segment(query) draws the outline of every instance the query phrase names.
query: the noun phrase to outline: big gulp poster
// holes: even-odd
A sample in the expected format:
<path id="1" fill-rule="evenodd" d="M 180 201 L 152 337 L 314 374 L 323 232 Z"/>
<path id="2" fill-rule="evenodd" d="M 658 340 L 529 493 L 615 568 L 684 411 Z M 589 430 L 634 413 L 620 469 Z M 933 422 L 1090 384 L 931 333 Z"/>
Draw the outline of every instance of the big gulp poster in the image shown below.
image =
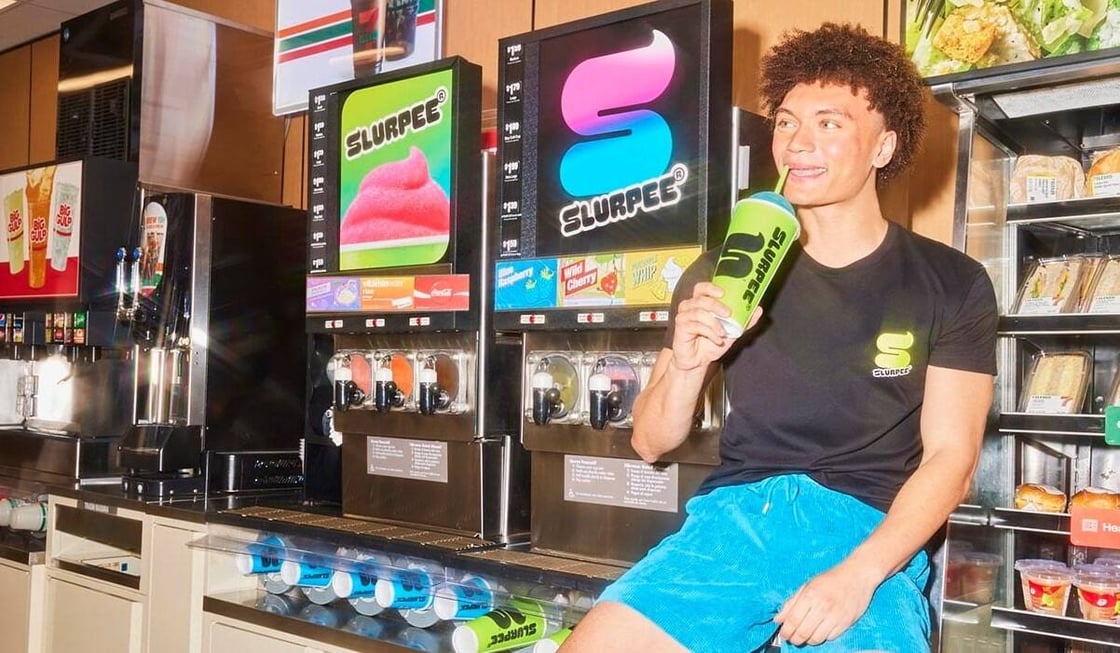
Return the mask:
<path id="1" fill-rule="evenodd" d="M 0 175 L 0 198 L 5 218 L 6 246 L 0 248 L 0 299 L 25 298 L 69 297 L 78 295 L 81 188 L 82 172 L 81 161 L 38 167 Z"/>
<path id="2" fill-rule="evenodd" d="M 341 111 L 341 129 L 339 189 L 339 270 L 352 270 L 433 264 L 444 259 L 450 243 L 450 206 L 452 170 L 452 70 L 444 70 L 357 90 L 344 99 Z"/>

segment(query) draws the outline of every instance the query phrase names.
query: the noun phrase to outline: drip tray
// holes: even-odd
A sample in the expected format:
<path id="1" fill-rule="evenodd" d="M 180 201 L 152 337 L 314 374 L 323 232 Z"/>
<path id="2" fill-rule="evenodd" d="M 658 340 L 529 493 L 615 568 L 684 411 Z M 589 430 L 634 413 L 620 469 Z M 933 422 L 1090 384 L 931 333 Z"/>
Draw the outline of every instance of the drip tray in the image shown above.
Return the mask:
<path id="1" fill-rule="evenodd" d="M 600 581 L 610 582 L 616 580 L 625 572 L 626 568 L 576 559 L 509 549 L 496 549 L 469 553 L 466 557 L 527 569 L 548 571 Z"/>
<path id="2" fill-rule="evenodd" d="M 386 540 L 404 542 L 423 547 L 452 552 L 459 552 L 498 547 L 499 543 L 487 540 L 382 522 L 378 522 L 261 506 L 252 506 L 239 509 L 221 511 L 222 515 L 236 516 L 294 526 L 336 531 Z"/>

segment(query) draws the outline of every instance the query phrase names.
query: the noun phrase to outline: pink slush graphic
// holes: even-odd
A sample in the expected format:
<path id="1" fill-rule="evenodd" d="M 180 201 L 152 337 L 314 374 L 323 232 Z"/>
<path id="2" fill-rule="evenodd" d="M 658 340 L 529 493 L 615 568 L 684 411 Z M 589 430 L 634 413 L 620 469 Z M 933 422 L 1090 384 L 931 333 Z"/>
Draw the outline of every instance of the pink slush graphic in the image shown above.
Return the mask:
<path id="1" fill-rule="evenodd" d="M 342 245 L 376 244 L 382 241 L 450 235 L 450 204 L 446 193 L 430 176 L 427 160 L 420 148 L 412 147 L 407 158 L 401 161 L 387 162 L 371 170 L 362 181 L 357 196 L 347 209 L 341 225 L 340 241 Z"/>

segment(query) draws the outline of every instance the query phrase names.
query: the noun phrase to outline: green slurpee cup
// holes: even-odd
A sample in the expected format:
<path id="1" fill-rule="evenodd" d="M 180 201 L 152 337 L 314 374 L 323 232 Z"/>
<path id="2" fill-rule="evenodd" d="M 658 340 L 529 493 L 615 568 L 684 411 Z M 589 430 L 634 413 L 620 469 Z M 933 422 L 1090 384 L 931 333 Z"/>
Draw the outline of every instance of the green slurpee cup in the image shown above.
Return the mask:
<path id="1" fill-rule="evenodd" d="M 737 338 L 742 334 L 751 316 L 776 275 L 781 263 L 800 234 L 800 226 L 790 202 L 776 192 L 764 191 L 739 201 L 734 205 L 727 234 L 711 281 L 725 292 L 722 301 L 732 310 L 729 317 L 719 319 L 728 337 Z"/>
<path id="2" fill-rule="evenodd" d="M 452 645 L 455 653 L 485 653 L 517 649 L 534 643 L 560 630 L 562 626 L 560 608 L 548 602 L 530 598 L 514 597 L 505 606 L 456 627 L 452 635 Z"/>

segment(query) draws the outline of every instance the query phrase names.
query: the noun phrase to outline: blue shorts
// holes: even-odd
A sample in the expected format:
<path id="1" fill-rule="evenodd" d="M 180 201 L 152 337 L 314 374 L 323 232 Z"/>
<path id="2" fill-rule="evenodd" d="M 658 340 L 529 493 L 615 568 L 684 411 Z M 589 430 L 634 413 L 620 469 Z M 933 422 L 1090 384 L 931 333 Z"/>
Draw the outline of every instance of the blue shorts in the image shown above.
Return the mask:
<path id="1" fill-rule="evenodd" d="M 620 602 L 638 611 L 694 653 L 722 653 L 759 651 L 773 640 L 779 626 L 772 621 L 784 602 L 811 578 L 838 564 L 881 523 L 884 513 L 848 495 L 829 490 L 804 475 L 782 475 L 743 485 L 724 487 L 691 499 L 686 506 L 688 516 L 680 531 L 668 537 L 603 592 L 598 600 Z M 929 650 L 929 605 L 923 593 L 929 574 L 927 555 L 920 551 L 904 570 L 890 577 L 878 588 L 866 613 L 838 638 L 818 646 L 795 647 L 782 643 L 782 651 L 887 651 L 893 653 L 912 653 Z"/>

